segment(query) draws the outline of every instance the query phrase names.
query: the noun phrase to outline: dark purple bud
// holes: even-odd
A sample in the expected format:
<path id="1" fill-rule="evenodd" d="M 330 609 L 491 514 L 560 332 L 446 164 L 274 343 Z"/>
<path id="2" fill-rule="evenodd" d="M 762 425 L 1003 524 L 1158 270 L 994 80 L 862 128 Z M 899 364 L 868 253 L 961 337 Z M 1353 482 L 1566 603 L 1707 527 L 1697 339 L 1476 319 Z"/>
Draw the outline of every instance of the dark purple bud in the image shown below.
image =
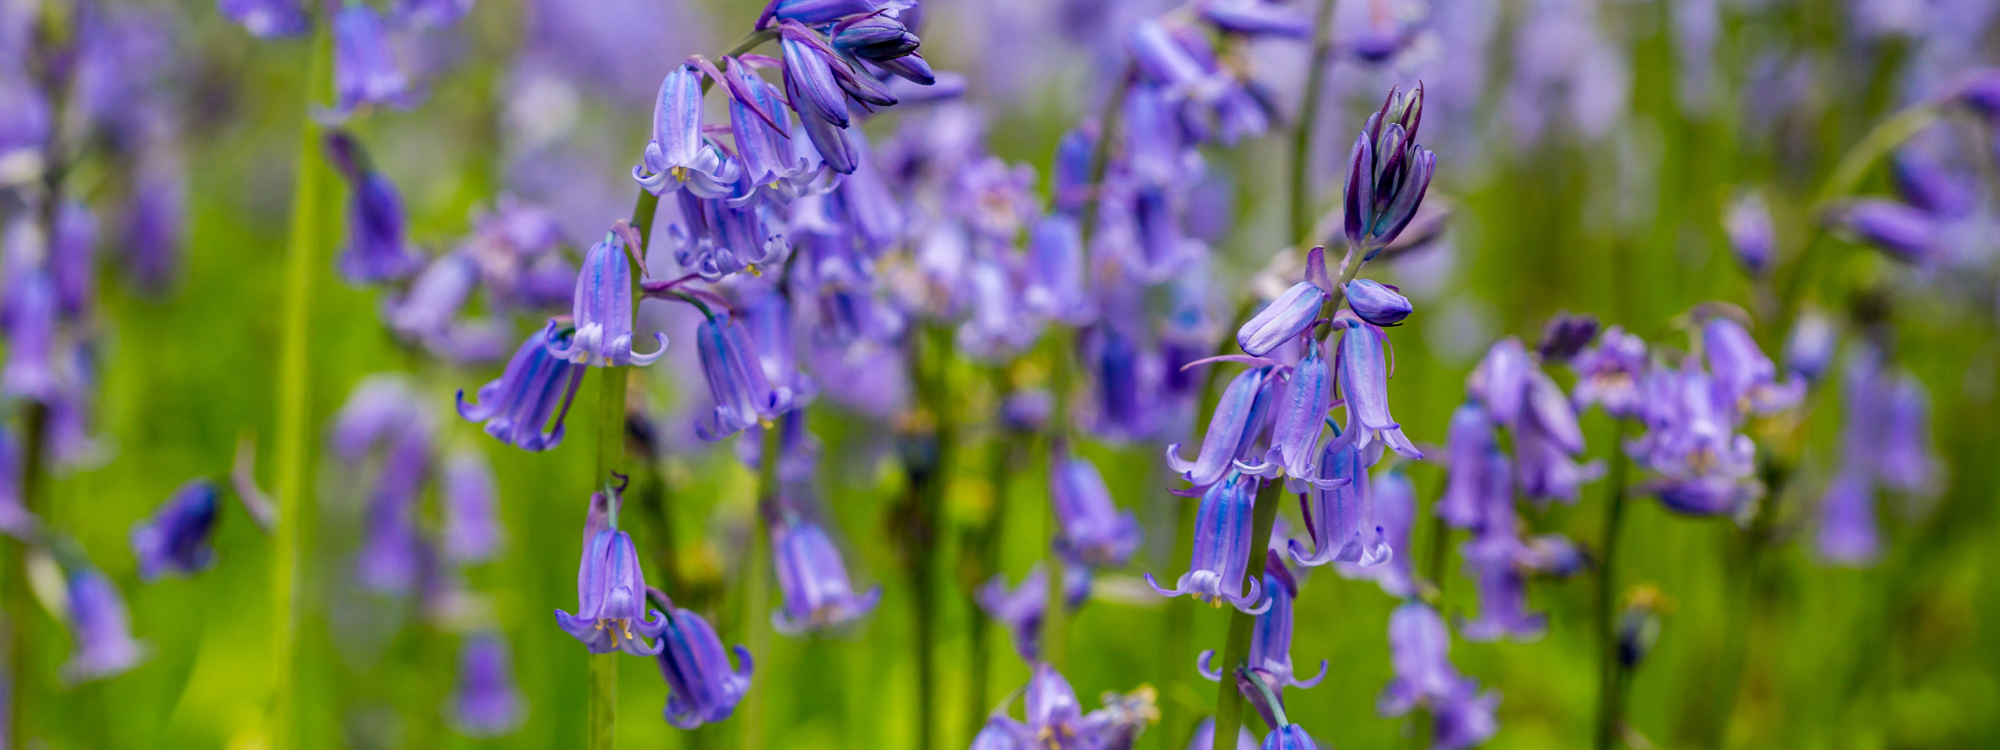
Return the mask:
<path id="1" fill-rule="evenodd" d="M 640 354 L 633 347 L 633 288 L 628 251 L 639 252 L 639 240 L 636 233 L 621 223 L 588 251 L 577 279 L 573 312 L 574 336 L 566 340 L 549 339 L 549 354 L 579 364 L 599 367 L 648 366 L 662 355 L 667 345 L 666 333 L 655 332 L 658 347 L 651 354 Z M 557 324 L 552 321 L 548 329 L 553 332 Z"/>
<path id="2" fill-rule="evenodd" d="M 804 119 L 816 119 L 845 129 L 851 123 L 843 90 L 836 79 L 833 65 L 845 65 L 837 58 L 830 58 L 809 40 L 810 30 L 787 25 L 780 42 L 784 58 L 784 80 L 791 103 Z"/>
<path id="3" fill-rule="evenodd" d="M 1414 141 L 1421 121 L 1423 89 L 1421 83 L 1407 94 L 1392 90 L 1381 111 L 1372 117 L 1351 151 L 1347 169 L 1345 204 L 1345 229 L 1350 245 L 1364 252 L 1364 258 L 1371 258 L 1392 242 L 1414 218 L 1426 192 L 1435 167 L 1435 155 Z"/>
<path id="4" fill-rule="evenodd" d="M 1399 324 L 1413 312 L 1413 307 L 1408 299 L 1398 293 L 1397 288 L 1366 279 L 1356 279 L 1347 283 L 1345 289 L 1347 302 L 1350 309 L 1363 320 L 1378 327 L 1387 327 Z"/>
<path id="5" fill-rule="evenodd" d="M 1147 581 L 1161 596 L 1174 597 L 1185 595 L 1220 605 L 1227 603 L 1246 613 L 1263 613 L 1270 605 L 1264 596 L 1262 582 L 1246 578 L 1247 559 L 1254 548 L 1252 516 L 1260 483 L 1255 476 L 1232 471 L 1225 479 L 1209 487 L 1202 497 L 1198 511 L 1190 570 L 1179 578 L 1174 589 L 1165 589 L 1149 572 L 1145 576 Z"/>
<path id="6" fill-rule="evenodd" d="M 97 570 L 79 565 L 68 572 L 66 589 L 68 600 L 67 619 L 74 646 L 70 659 L 61 669 L 64 679 L 73 684 L 114 676 L 129 670 L 144 657 L 145 648 L 132 638 L 126 606 L 114 585 Z"/>
<path id="7" fill-rule="evenodd" d="M 1933 218 L 1921 210 L 1901 203 L 1871 199 L 1855 201 L 1836 213 L 1836 221 L 1859 240 L 1873 245 L 1897 260 L 1907 263 L 1920 264 L 1929 260 L 1938 249 L 1938 228 Z"/>
<path id="8" fill-rule="evenodd" d="M 1117 567 L 1123 564 L 1137 548 L 1141 539 L 1141 530 L 1133 512 L 1119 510 L 1095 465 L 1087 458 L 1070 455 L 1060 448 L 1051 456 L 1052 468 L 1050 495 L 1058 527 L 1054 543 L 1056 551 L 1071 563 L 1093 568 Z"/>
<path id="9" fill-rule="evenodd" d="M 936 85 L 940 77 L 921 54 L 912 52 L 903 56 L 873 61 L 873 65 L 902 80 L 924 87 Z M 879 92 L 873 92 L 879 101 L 857 93 L 855 97 L 875 106 L 890 106 L 900 102 L 899 87 L 892 84 L 881 86 Z M 864 84 L 870 79 L 863 78 Z"/>
<path id="10" fill-rule="evenodd" d="M 750 687 L 754 665 L 749 650 L 739 644 L 733 648 L 741 667 L 733 667 L 713 628 L 694 611 L 677 608 L 666 622 L 657 661 L 670 692 L 664 712 L 666 721 L 674 727 L 685 730 L 727 719 Z"/>
<path id="11" fill-rule="evenodd" d="M 1629 671 L 1637 668 L 1650 653 L 1661 634 L 1662 624 L 1659 614 L 1658 592 L 1648 588 L 1642 588 L 1633 593 L 1620 616 L 1617 627 L 1616 646 L 1619 663 L 1623 669 Z"/>
<path id="12" fill-rule="evenodd" d="M 447 715 L 454 729 L 461 734 L 477 739 L 505 736 L 518 729 L 525 718 L 525 701 L 516 684 L 506 641 L 497 631 L 469 636 L 463 641 L 459 656 L 459 668 L 456 686 L 447 706 Z"/>
<path id="13" fill-rule="evenodd" d="M 1262 429 L 1274 395 L 1267 383 L 1272 374 L 1271 366 L 1248 369 L 1232 380 L 1225 390 L 1212 416 L 1197 458 L 1191 462 L 1178 457 L 1179 443 L 1168 445 L 1167 460 L 1169 468 L 1196 488 L 1206 488 L 1221 480 L 1226 472 L 1233 471 L 1233 461 L 1247 457 Z"/>
<path id="14" fill-rule="evenodd" d="M 482 452 L 475 450 L 459 450 L 448 459 L 443 469 L 441 495 L 444 513 L 444 527 L 441 552 L 446 560 L 462 564 L 489 561 L 498 553 L 503 533 L 497 513 L 497 486 L 490 465 Z"/>
<path id="15" fill-rule="evenodd" d="M 289 37 L 302 35 L 311 30 L 312 21 L 302 3 L 297 0 L 218 0 L 217 7 L 223 16 L 243 26 L 252 36 L 262 39 Z"/>
<path id="16" fill-rule="evenodd" d="M 345 3 L 334 15 L 334 68 L 336 109 L 340 112 L 349 112 L 367 105 L 398 105 L 409 96 L 409 79 L 398 66 L 386 32 L 377 11 L 366 3 Z"/>
<path id="17" fill-rule="evenodd" d="M 870 15 L 845 21 L 836 26 L 833 32 L 831 42 L 836 49 L 860 58 L 875 61 L 889 60 L 911 54 L 920 47 L 920 39 L 895 18 L 880 14 Z"/>
<path id="18" fill-rule="evenodd" d="M 1303 38 L 1310 36 L 1312 29 L 1312 20 L 1303 10 L 1263 0 L 1205 0 L 1199 4 L 1199 12 L 1203 18 L 1224 31 L 1251 36 L 1272 36 Z"/>
<path id="19" fill-rule="evenodd" d="M 1536 349 L 1544 363 L 1558 364 L 1571 361 L 1591 343 L 1599 328 L 1599 323 L 1596 317 L 1587 313 L 1574 315 L 1564 311 L 1557 314 L 1546 323 Z"/>
<path id="20" fill-rule="evenodd" d="M 185 484 L 174 492 L 151 519 L 135 524 L 130 534 L 130 542 L 139 565 L 139 576 L 149 583 L 165 576 L 190 576 L 205 570 L 215 562 L 215 552 L 210 543 L 219 513 L 219 499 L 217 487 L 206 479 L 196 479 Z"/>
<path id="21" fill-rule="evenodd" d="M 511 358 L 500 378 L 482 386 L 476 394 L 478 404 L 467 404 L 462 390 L 457 393 L 457 411 L 467 421 L 484 422 L 487 433 L 508 444 L 530 451 L 546 450 L 560 444 L 565 431 L 564 422 L 585 368 L 549 354 L 551 330 L 545 328 L 530 335 Z M 565 328 L 553 333 L 555 344 L 561 345 L 574 335 L 572 330 Z M 545 433 L 544 428 L 554 416 L 554 423 Z"/>
<path id="22" fill-rule="evenodd" d="M 795 395 L 791 388 L 781 385 L 774 386 L 767 377 L 756 347 L 750 339 L 745 326 L 733 323 L 730 312 L 720 311 L 701 324 L 697 332 L 698 349 L 702 369 L 713 404 L 711 413 L 698 421 L 695 427 L 698 436 L 705 441 L 716 441 L 754 425 L 771 423 L 794 408 Z"/>
<path id="23" fill-rule="evenodd" d="M 1321 309 L 1329 295 L 1329 291 L 1309 280 L 1297 283 L 1242 325 L 1237 334 L 1237 340 L 1243 351 L 1253 356 L 1263 356 L 1301 334 L 1317 320 Z"/>
<path id="24" fill-rule="evenodd" d="M 772 613 L 772 622 L 778 632 L 789 635 L 840 628 L 873 611 L 880 598 L 881 586 L 876 586 L 858 595 L 854 593 L 842 555 L 819 526 L 808 520 L 774 523 L 771 530 L 774 564 L 783 600 L 782 607 Z"/>

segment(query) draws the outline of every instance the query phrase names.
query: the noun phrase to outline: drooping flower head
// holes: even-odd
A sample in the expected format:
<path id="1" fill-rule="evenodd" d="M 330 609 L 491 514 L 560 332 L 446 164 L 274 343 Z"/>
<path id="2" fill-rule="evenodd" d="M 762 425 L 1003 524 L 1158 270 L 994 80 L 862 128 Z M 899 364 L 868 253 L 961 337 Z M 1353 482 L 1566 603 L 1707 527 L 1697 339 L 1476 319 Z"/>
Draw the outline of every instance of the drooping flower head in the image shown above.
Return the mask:
<path id="1" fill-rule="evenodd" d="M 734 651 L 740 666 L 733 667 L 713 628 L 694 611 L 675 607 L 656 589 L 647 593 L 674 612 L 664 623 L 657 662 L 670 690 L 664 716 L 670 725 L 685 730 L 727 719 L 750 687 L 754 666 L 750 651 L 741 645 L 734 646 Z"/>
<path id="2" fill-rule="evenodd" d="M 1237 460 L 1248 457 L 1263 426 L 1273 398 L 1274 367 L 1264 366 L 1249 369 L 1235 377 L 1226 388 L 1212 416 L 1197 458 L 1191 462 L 1178 457 L 1179 443 L 1168 445 L 1167 460 L 1169 467 L 1196 488 L 1206 488 L 1221 480 Z"/>
<path id="3" fill-rule="evenodd" d="M 1051 458 L 1053 469 L 1050 494 L 1059 528 L 1054 547 L 1068 562 L 1093 568 L 1117 567 L 1123 564 L 1137 548 L 1141 539 L 1141 530 L 1133 512 L 1119 510 L 1094 463 L 1085 457 L 1070 455 L 1067 449 L 1059 447 Z"/>
<path id="4" fill-rule="evenodd" d="M 650 139 L 644 150 L 641 164 L 633 168 L 633 177 L 647 191 L 660 196 L 683 189 L 699 197 L 718 198 L 728 194 L 740 175 L 741 165 L 728 157 L 703 135 L 703 71 L 691 61 L 676 68 L 662 80 L 654 112 Z"/>
<path id="5" fill-rule="evenodd" d="M 766 374 L 761 358 L 744 325 L 736 320 L 728 310 L 716 311 L 701 324 L 696 335 L 702 371 L 713 403 L 713 410 L 695 425 L 697 436 L 706 441 L 717 441 L 751 426 L 771 423 L 796 407 L 795 394 L 789 386 L 772 384 Z"/>
<path id="6" fill-rule="evenodd" d="M 1247 661 L 1252 668 L 1263 672 L 1278 685 L 1305 689 L 1316 686 L 1326 676 L 1327 662 L 1322 659 L 1319 672 L 1315 676 L 1302 680 L 1295 675 L 1290 651 L 1294 626 L 1294 603 L 1298 595 L 1298 582 L 1282 557 L 1274 550 L 1266 550 L 1267 558 L 1263 580 L 1269 608 L 1257 616 Z M 1219 681 L 1223 678 L 1221 671 L 1210 666 L 1215 654 L 1213 650 L 1207 650 L 1198 657 L 1198 668 L 1207 679 Z"/>
<path id="7" fill-rule="evenodd" d="M 860 594 L 855 593 L 839 550 L 817 524 L 804 519 L 774 522 L 770 530 L 777 577 L 783 598 L 782 606 L 772 613 L 773 626 L 780 632 L 788 635 L 839 628 L 871 612 L 879 601 L 881 593 L 879 584 Z"/>
<path id="8" fill-rule="evenodd" d="M 1379 440 L 1388 448 L 1410 459 L 1420 459 L 1424 455 L 1406 437 L 1390 413 L 1387 398 L 1387 364 L 1384 358 L 1385 335 L 1379 328 L 1344 313 L 1336 316 L 1332 323 L 1341 333 L 1338 381 L 1346 407 L 1347 423 L 1341 435 L 1334 440 L 1329 447 L 1344 447 L 1350 443 L 1358 450 L 1364 450 Z"/>
<path id="9" fill-rule="evenodd" d="M 1402 554 L 1390 554 L 1388 559 L 1377 564 L 1364 566 L 1358 562 L 1338 562 L 1335 567 L 1343 577 L 1374 580 L 1385 594 L 1404 599 L 1417 593 L 1417 585 L 1410 550 L 1416 510 L 1416 492 L 1411 480 L 1402 471 L 1394 469 L 1377 474 L 1370 483 L 1366 498 L 1371 520 L 1380 532 L 1383 546 L 1390 552 L 1401 550 Z"/>
<path id="10" fill-rule="evenodd" d="M 1290 540 L 1288 547 L 1292 560 L 1303 566 L 1318 566 L 1336 562 L 1372 566 L 1392 558 L 1393 552 L 1383 540 L 1382 529 L 1376 525 L 1369 495 L 1368 458 L 1380 451 L 1364 450 L 1337 440 L 1330 443 L 1321 455 L 1318 466 L 1319 475 L 1301 499 L 1301 510 L 1313 547 L 1311 554 L 1299 540 Z"/>
<path id="11" fill-rule="evenodd" d="M 486 432 L 505 443 L 530 451 L 546 450 L 560 444 L 565 432 L 565 420 L 584 373 L 584 367 L 551 354 L 551 343 L 558 349 L 572 349 L 573 328 L 539 329 L 524 341 L 510 360 L 501 377 L 481 387 L 476 396 L 478 403 L 468 404 L 461 389 L 457 396 L 457 411 L 467 421 L 484 422 Z"/>
<path id="12" fill-rule="evenodd" d="M 565 341 L 550 337 L 549 354 L 580 364 L 602 367 L 649 365 L 662 355 L 667 345 L 666 333 L 655 332 L 658 348 L 650 354 L 640 354 L 634 348 L 632 324 L 634 303 L 630 253 L 638 253 L 643 245 L 636 231 L 621 221 L 598 243 L 589 250 L 577 279 L 572 319 L 575 330 L 574 336 Z M 553 332 L 559 325 L 552 320 L 548 328 Z"/>
<path id="13" fill-rule="evenodd" d="M 367 105 L 402 106 L 411 94 L 408 77 L 398 66 L 380 15 L 373 7 L 365 3 L 345 3 L 333 14 L 335 102 L 337 112 L 346 113 Z"/>
<path id="14" fill-rule="evenodd" d="M 518 729 L 525 718 L 525 701 L 516 684 L 506 642 L 499 633 L 482 633 L 465 638 L 461 646 L 456 686 L 445 710 L 456 732 L 474 738 L 488 738 L 506 735 Z"/>
<path id="15" fill-rule="evenodd" d="M 132 668 L 144 657 L 145 648 L 132 638 L 127 609 L 117 589 L 101 572 L 85 566 L 78 566 L 68 571 L 66 590 L 68 598 L 68 624 L 73 643 L 71 659 L 62 666 L 62 676 L 72 684 L 114 676 Z"/>
<path id="16" fill-rule="evenodd" d="M 484 562 L 490 560 L 498 553 L 503 533 L 497 514 L 497 484 L 490 465 L 482 452 L 474 450 L 459 450 L 448 458 L 443 469 L 441 496 L 444 513 L 441 553 L 445 559 L 460 563 Z"/>
<path id="17" fill-rule="evenodd" d="M 142 580 L 153 581 L 165 575 L 194 575 L 213 565 L 215 554 L 210 542 L 220 510 L 218 488 L 206 479 L 196 479 L 185 484 L 174 492 L 151 519 L 135 524 L 129 536 Z"/>
<path id="18" fill-rule="evenodd" d="M 584 552 L 578 575 L 579 608 L 576 616 L 559 610 L 554 614 L 563 630 L 583 643 L 591 654 L 600 654 L 620 650 L 639 657 L 660 654 L 668 643 L 648 643 L 647 639 L 660 638 L 672 625 L 659 610 L 647 608 L 647 587 L 630 534 L 616 529 L 617 494 L 601 492 L 592 495 L 593 510 L 584 529 Z"/>
<path id="19" fill-rule="evenodd" d="M 372 168 L 358 141 L 345 132 L 335 131 L 327 135 L 326 143 L 330 160 L 346 179 L 350 188 L 347 243 L 335 262 L 343 277 L 351 284 L 380 283 L 400 279 L 416 271 L 423 263 L 421 256 L 410 247 L 406 235 L 406 218 L 401 196 L 388 178 Z M 368 14 L 365 5 L 349 5 L 349 9 L 360 7 Z"/>
<path id="20" fill-rule="evenodd" d="M 1179 578 L 1174 589 L 1166 589 L 1148 572 L 1145 579 L 1160 595 L 1171 597 L 1188 595 L 1220 605 L 1226 602 L 1247 613 L 1260 613 L 1270 606 L 1262 593 L 1262 582 L 1245 578 L 1249 556 L 1254 548 L 1253 512 L 1260 482 L 1254 475 L 1233 471 L 1227 477 L 1206 489 L 1198 508 L 1190 570 Z"/>

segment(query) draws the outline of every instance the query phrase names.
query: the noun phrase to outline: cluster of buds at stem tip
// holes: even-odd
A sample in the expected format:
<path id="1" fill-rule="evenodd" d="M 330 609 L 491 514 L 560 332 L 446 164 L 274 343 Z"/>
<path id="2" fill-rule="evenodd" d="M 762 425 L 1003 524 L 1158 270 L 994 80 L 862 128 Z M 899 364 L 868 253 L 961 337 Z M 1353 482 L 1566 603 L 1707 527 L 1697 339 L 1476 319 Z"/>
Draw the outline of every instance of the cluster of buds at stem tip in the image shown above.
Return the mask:
<path id="1" fill-rule="evenodd" d="M 1371 258 L 1394 240 L 1414 217 L 1432 179 L 1436 155 L 1416 142 L 1422 111 L 1423 87 L 1421 83 L 1407 93 L 1392 89 L 1380 111 L 1371 115 L 1350 153 L 1346 180 L 1345 233 L 1350 246 L 1361 252 L 1364 259 Z"/>

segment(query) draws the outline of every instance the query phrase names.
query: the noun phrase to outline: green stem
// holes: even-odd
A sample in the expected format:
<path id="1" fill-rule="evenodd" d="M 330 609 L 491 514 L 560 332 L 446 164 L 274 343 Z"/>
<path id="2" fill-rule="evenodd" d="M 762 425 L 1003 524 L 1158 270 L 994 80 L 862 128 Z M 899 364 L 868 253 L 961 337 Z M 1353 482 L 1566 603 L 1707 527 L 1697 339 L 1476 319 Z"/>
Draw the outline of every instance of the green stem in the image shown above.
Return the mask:
<path id="1" fill-rule="evenodd" d="M 1026 450 L 1026 435 L 1009 429 L 992 444 L 988 469 L 992 498 L 985 521 L 968 539 L 963 552 L 967 566 L 962 586 L 968 597 L 967 606 L 971 621 L 971 641 L 967 663 L 968 695 L 968 721 L 970 734 L 976 734 L 984 725 L 990 708 L 987 687 L 991 664 L 992 624 L 973 596 L 982 584 L 998 571 L 1000 546 L 1005 537 L 1006 519 L 1015 469 L 1021 463 Z M 1002 402 L 1012 387 L 1003 369 L 996 372 L 996 393 Z"/>
<path id="2" fill-rule="evenodd" d="M 1257 617 L 1232 608 L 1229 612 L 1229 629 L 1220 667 L 1223 673 L 1218 690 L 1215 718 L 1215 738 L 1235 738 L 1242 724 L 1243 701 L 1232 676 L 1237 668 L 1247 665 L 1248 653 Z M 1265 484 L 1257 495 L 1254 509 L 1252 542 L 1242 586 L 1262 578 L 1271 534 L 1283 489 L 1283 481 Z M 1217 744 L 1226 744 L 1229 740 L 1220 740 Z"/>
<path id="3" fill-rule="evenodd" d="M 1615 429 L 1607 489 L 1608 493 L 1601 558 L 1597 571 L 1596 602 L 1596 621 L 1600 663 L 1600 694 L 1594 748 L 1608 750 L 1618 735 L 1622 719 L 1622 670 L 1618 662 L 1615 603 L 1617 592 L 1617 557 L 1620 527 L 1626 506 L 1626 475 L 1629 462 L 1617 446 L 1622 445 L 1627 426 L 1625 421 L 1619 420 Z"/>
<path id="4" fill-rule="evenodd" d="M 1333 0 L 1321 0 L 1315 22 L 1315 30 L 1301 106 L 1293 133 L 1289 204 L 1292 241 L 1310 243 L 1313 225 L 1310 158 L 1315 125 L 1321 108 L 1327 64 L 1333 45 Z"/>
<path id="5" fill-rule="evenodd" d="M 1902 143 L 1921 132 L 1939 118 L 1943 110 L 1940 102 L 1925 102 L 1911 106 L 1882 121 L 1864 135 L 1841 159 L 1815 196 L 1814 210 L 1824 209 L 1828 203 L 1851 192 L 1866 173 L 1867 169 Z"/>
<path id="6" fill-rule="evenodd" d="M 770 591 L 772 571 L 769 565 L 771 551 L 769 521 L 776 508 L 780 487 L 777 471 L 781 458 L 784 428 L 782 424 L 764 425 L 761 437 L 756 495 L 757 526 L 746 577 L 745 608 L 746 639 L 757 664 L 766 664 L 770 649 Z M 743 746 L 748 750 L 756 750 L 764 745 L 767 685 L 764 690 L 753 686 L 744 700 Z"/>
<path id="7" fill-rule="evenodd" d="M 29 587 L 26 564 L 30 541 L 10 537 L 7 541 L 8 550 L 4 582 L 7 600 L 9 645 L 6 659 L 9 714 L 13 719 L 7 726 L 7 748 L 27 747 L 30 720 L 33 715 L 31 700 L 41 689 L 34 678 L 41 674 L 35 639 L 38 606 Z M 34 402 L 28 406 L 22 440 L 23 462 L 18 489 L 23 508 L 30 514 L 41 514 L 40 500 L 46 477 L 46 431 L 49 410 L 45 404 Z"/>
<path id="8" fill-rule="evenodd" d="M 275 487 L 278 512 L 274 537 L 271 592 L 273 645 L 271 658 L 273 695 L 270 742 L 274 750 L 289 750 L 298 744 L 296 721 L 296 655 L 299 614 L 297 582 L 306 553 L 304 527 L 313 516 L 306 493 L 308 453 L 312 432 L 310 421 L 310 327 L 316 274 L 326 254 L 327 224 L 332 212 L 326 204 L 335 194 L 334 175 L 323 153 L 320 127 L 307 115 L 301 126 L 300 151 L 285 278 L 276 394 Z M 320 22 L 310 47 L 302 115 L 331 94 L 331 37 L 328 24 Z"/>

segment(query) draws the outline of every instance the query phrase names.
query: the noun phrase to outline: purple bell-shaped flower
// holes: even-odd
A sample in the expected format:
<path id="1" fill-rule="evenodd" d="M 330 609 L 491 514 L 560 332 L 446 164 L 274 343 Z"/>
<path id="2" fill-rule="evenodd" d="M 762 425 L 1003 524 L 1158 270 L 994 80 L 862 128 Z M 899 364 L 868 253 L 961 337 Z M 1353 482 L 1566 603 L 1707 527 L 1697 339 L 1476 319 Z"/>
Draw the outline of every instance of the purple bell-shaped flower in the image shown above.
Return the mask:
<path id="1" fill-rule="evenodd" d="M 207 569 L 215 562 L 215 552 L 210 543 L 220 510 L 218 490 L 214 484 L 205 479 L 196 479 L 185 484 L 174 492 L 151 519 L 135 524 L 129 536 L 142 580 L 151 582 L 165 575 L 192 575 Z"/>

